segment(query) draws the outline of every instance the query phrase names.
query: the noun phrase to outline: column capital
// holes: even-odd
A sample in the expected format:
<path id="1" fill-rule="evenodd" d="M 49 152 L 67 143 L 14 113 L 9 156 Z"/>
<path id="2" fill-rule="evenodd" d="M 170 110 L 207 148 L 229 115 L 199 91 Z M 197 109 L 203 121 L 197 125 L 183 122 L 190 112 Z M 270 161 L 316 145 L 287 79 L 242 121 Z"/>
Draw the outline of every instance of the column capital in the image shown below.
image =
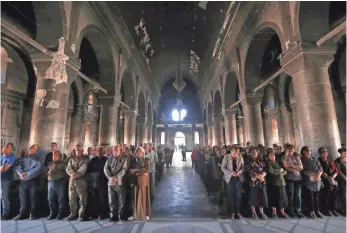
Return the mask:
<path id="1" fill-rule="evenodd" d="M 255 93 L 247 93 L 245 94 L 243 99 L 241 100 L 241 104 L 244 106 L 250 104 L 250 105 L 254 105 L 261 104 L 263 100 L 264 92 L 262 91 L 258 91 Z"/>
<path id="2" fill-rule="evenodd" d="M 238 108 L 236 107 L 232 107 L 234 108 L 227 108 L 223 109 L 223 116 L 225 116 L 236 115 L 238 110 Z"/>
<path id="3" fill-rule="evenodd" d="M 122 110 L 125 117 L 136 117 L 138 115 L 136 109 L 130 108 L 126 108 Z"/>
<path id="4" fill-rule="evenodd" d="M 334 55 L 336 52 L 336 46 L 329 46 L 319 47 L 316 45 L 306 43 L 302 43 L 297 45 L 283 56 L 280 61 L 281 65 L 290 76 L 294 77 L 298 73 L 304 70 L 315 69 L 324 67 L 328 68 L 334 59 Z"/>

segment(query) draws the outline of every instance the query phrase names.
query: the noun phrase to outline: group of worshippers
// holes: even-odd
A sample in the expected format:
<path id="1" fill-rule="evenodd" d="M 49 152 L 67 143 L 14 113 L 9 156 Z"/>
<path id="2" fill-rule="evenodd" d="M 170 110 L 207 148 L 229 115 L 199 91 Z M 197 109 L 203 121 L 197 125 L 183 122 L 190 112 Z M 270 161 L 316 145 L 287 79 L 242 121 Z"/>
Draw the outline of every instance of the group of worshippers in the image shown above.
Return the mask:
<path id="1" fill-rule="evenodd" d="M 338 156 L 330 156 L 327 149 L 323 147 L 318 149 L 318 157 L 312 156 L 312 150 L 306 146 L 302 147 L 300 153 L 296 153 L 294 145 L 286 144 L 282 147 L 275 145 L 271 148 L 266 148 L 261 145 L 253 146 L 248 142 L 244 148 L 239 145 L 216 147 L 209 146 L 205 147 L 197 146 L 192 153 L 192 165 L 205 183 L 209 196 L 216 196 L 222 211 L 224 206 L 224 217 L 242 219 L 244 215 L 252 216 L 253 219 L 268 219 L 268 215 L 275 219 L 280 218 L 304 218 L 308 216 L 312 218 L 321 218 L 325 216 L 338 216 L 346 214 L 346 149 L 344 145 L 337 152 Z M 257 214 L 256 208 L 259 210 Z"/>
<path id="2" fill-rule="evenodd" d="M 27 155 L 22 150 L 17 157 L 14 153 L 14 147 L 13 143 L 7 143 L 3 148 L 1 156 L 1 191 L 2 207 L 1 220 L 9 220 L 11 215 L 13 199 L 18 193 L 13 194 L 10 187 L 15 185 L 16 176 L 19 177 L 19 197 L 20 201 L 19 214 L 12 219 L 17 220 L 24 219 L 28 217 L 32 220 L 38 218 L 44 202 L 48 203 L 49 211 L 48 220 L 57 219 L 76 220 L 82 221 L 86 220 L 110 218 L 110 221 L 133 220 L 148 220 L 151 214 L 151 201 L 155 195 L 155 186 L 158 180 L 156 176 L 156 166 L 158 162 L 158 156 L 151 142 L 137 148 L 117 145 L 113 147 L 107 147 L 104 153 L 103 147 L 89 147 L 85 154 L 82 145 L 77 145 L 71 154 L 67 156 L 59 151 L 56 142 L 51 143 L 51 152 L 43 156 L 39 155 L 39 146 L 35 144 L 31 146 Z M 46 190 L 39 195 L 39 189 Z"/>

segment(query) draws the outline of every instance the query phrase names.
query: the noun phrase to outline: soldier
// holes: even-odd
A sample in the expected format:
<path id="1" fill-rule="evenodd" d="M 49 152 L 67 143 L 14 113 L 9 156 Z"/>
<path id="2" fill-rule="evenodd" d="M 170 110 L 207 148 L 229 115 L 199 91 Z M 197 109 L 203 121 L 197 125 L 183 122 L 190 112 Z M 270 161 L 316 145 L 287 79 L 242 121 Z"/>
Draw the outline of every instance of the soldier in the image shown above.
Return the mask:
<path id="1" fill-rule="evenodd" d="M 126 198 L 125 188 L 123 184 L 123 177 L 128 168 L 128 164 L 127 159 L 121 156 L 121 151 L 119 145 L 114 147 L 113 154 L 109 158 L 106 163 L 104 168 L 104 172 L 108 180 L 108 191 L 110 211 L 110 221 L 121 221 L 122 216 L 123 212 L 123 208 L 125 203 L 125 196 Z M 118 202 L 117 199 L 115 199 L 118 198 Z"/>
<path id="2" fill-rule="evenodd" d="M 87 188 L 87 182 L 85 174 L 87 170 L 87 168 L 89 161 L 89 157 L 83 154 L 83 149 L 81 145 L 77 145 L 75 150 L 76 156 L 71 157 L 68 163 L 66 170 L 67 174 L 70 176 L 69 185 L 69 203 L 71 215 L 66 218 L 66 220 L 73 220 L 77 218 L 77 212 L 78 206 L 77 208 L 78 198 L 80 203 L 78 214 L 78 220 L 83 222 L 86 208 L 88 195 Z"/>

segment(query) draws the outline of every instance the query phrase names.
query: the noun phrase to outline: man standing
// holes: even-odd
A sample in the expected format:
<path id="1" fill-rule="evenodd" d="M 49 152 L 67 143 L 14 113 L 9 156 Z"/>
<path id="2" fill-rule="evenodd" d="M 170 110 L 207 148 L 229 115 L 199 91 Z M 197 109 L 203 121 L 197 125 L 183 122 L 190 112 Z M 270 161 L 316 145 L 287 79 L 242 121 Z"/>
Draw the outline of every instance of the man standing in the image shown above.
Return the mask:
<path id="1" fill-rule="evenodd" d="M 106 147 L 106 151 L 105 155 L 108 159 L 112 154 L 112 148 L 110 147 Z"/>
<path id="2" fill-rule="evenodd" d="M 108 194 L 109 198 L 110 216 L 110 221 L 121 221 L 126 197 L 125 188 L 123 184 L 123 178 L 127 170 L 128 166 L 128 160 L 121 156 L 121 151 L 119 145 L 114 147 L 113 153 L 106 162 L 104 168 L 104 172 L 108 180 Z"/>
<path id="3" fill-rule="evenodd" d="M 13 165 L 15 164 L 16 160 L 16 155 L 12 154 L 14 146 L 12 143 L 7 143 L 4 148 L 1 157 L 1 165 L 0 169 L 1 173 L 1 188 L 2 210 L 2 214 L 1 219 L 4 220 L 8 220 L 9 218 L 10 206 L 10 202 L 9 197 L 11 185 L 14 178 L 13 175 Z"/>
<path id="4" fill-rule="evenodd" d="M 13 220 L 18 220 L 23 219 L 28 206 L 27 199 L 28 193 L 30 197 L 31 214 L 30 212 L 30 220 L 33 220 L 37 218 L 37 195 L 40 185 L 41 163 L 34 159 L 37 155 L 38 145 L 35 144 L 30 147 L 29 155 L 22 158 L 18 161 L 17 172 L 20 177 L 20 186 L 19 190 L 20 200 L 20 213 Z"/>
<path id="5" fill-rule="evenodd" d="M 86 208 L 87 204 L 88 193 L 87 186 L 87 180 L 85 175 L 89 161 L 89 157 L 83 154 L 83 149 L 81 145 L 77 145 L 75 150 L 76 156 L 71 157 L 66 168 L 66 173 L 70 176 L 69 185 L 69 202 L 71 215 L 66 218 L 66 220 L 75 220 L 78 214 L 78 220 L 83 222 Z M 80 206 L 78 213 L 77 213 L 78 206 L 77 208 L 78 198 Z"/>
<path id="6" fill-rule="evenodd" d="M 146 154 L 146 156 L 145 157 L 150 159 L 150 189 L 151 199 L 153 199 L 155 195 L 155 191 L 156 177 L 155 179 L 156 171 L 156 164 L 158 161 L 158 156 L 156 152 L 156 151 L 153 150 L 153 145 L 152 143 L 148 143 L 145 148 Z M 148 153 L 147 151 L 148 148 Z"/>

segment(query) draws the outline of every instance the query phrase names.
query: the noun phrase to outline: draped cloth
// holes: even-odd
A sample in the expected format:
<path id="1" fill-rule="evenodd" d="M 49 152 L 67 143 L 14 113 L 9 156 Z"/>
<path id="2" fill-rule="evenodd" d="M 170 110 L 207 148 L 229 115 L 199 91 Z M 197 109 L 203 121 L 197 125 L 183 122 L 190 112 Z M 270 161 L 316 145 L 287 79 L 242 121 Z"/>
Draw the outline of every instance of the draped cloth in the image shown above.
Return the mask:
<path id="1" fill-rule="evenodd" d="M 146 173 L 138 176 L 138 185 L 134 185 L 134 199 L 133 204 L 134 216 L 136 220 L 144 220 L 146 216 L 150 216 L 151 214 L 151 210 L 150 189 L 150 182 L 149 175 L 150 174 Z"/>

